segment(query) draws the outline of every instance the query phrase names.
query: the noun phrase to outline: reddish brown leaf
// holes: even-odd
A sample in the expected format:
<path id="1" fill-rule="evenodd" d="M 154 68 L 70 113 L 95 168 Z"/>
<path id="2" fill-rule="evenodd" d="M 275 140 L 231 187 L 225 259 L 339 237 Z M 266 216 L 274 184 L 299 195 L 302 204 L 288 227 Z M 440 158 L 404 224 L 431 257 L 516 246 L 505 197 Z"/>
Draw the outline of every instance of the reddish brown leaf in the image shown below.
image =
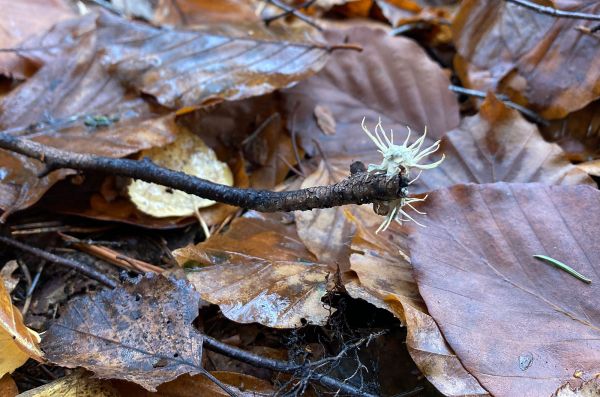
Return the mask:
<path id="1" fill-rule="evenodd" d="M 509 94 L 512 99 L 539 112 L 544 117 L 551 119 L 561 118 L 574 111 L 580 109 L 600 96 L 600 69 L 596 67 L 600 54 L 600 42 L 595 35 L 582 33 L 577 26 L 593 24 L 577 19 L 552 17 L 508 2 L 492 0 L 468 0 L 462 2 L 460 10 L 453 23 L 453 32 L 458 53 L 455 65 L 463 83 L 469 87 Z M 600 13 L 600 2 L 585 0 L 556 0 L 556 8 L 594 14 Z"/>
<path id="2" fill-rule="evenodd" d="M 43 32 L 58 22 L 76 15 L 70 8 L 67 2 L 62 0 L 33 0 L 23 1 L 1 0 L 0 7 L 2 14 L 0 21 L 0 48 L 5 49 L 19 48 L 22 42 L 32 36 Z M 0 53 L 0 75 L 9 76 L 20 79 L 30 75 L 35 69 L 35 65 L 28 62 L 15 53 Z"/>
<path id="3" fill-rule="evenodd" d="M 44 335 L 42 346 L 50 361 L 67 368 L 83 367 L 95 373 L 97 377 L 132 381 L 153 392 L 159 385 L 186 373 L 197 374 L 204 372 L 202 365 L 202 336 L 191 325 L 199 310 L 199 296 L 185 280 L 168 279 L 159 275 L 148 274 L 134 285 L 129 285 L 112 290 L 104 290 L 93 296 L 87 296 L 70 301 L 63 314 Z"/>
<path id="4" fill-rule="evenodd" d="M 448 89 L 449 81 L 442 69 L 427 56 L 424 50 L 411 40 L 389 36 L 382 30 L 361 27 L 347 30 L 327 31 L 326 36 L 331 43 L 343 42 L 346 38 L 349 42 L 361 44 L 363 52 L 335 52 L 323 70 L 309 79 L 286 91 L 285 98 L 288 113 L 288 129 L 297 131 L 302 145 L 309 154 L 313 155 L 317 152 L 312 139 L 317 139 L 328 156 L 351 156 L 356 160 L 368 160 L 377 154 L 373 144 L 361 129 L 360 123 L 365 116 L 369 125 L 375 124 L 380 116 L 386 129 L 393 129 L 398 139 L 406 134 L 406 125 L 416 131 L 422 131 L 426 125 L 432 138 L 441 137 L 443 133 L 457 126 L 459 121 L 458 107 L 455 96 Z M 336 135 L 327 136 L 321 131 L 313 114 L 318 105 L 329 107 L 336 122 Z"/>
<path id="5" fill-rule="evenodd" d="M 237 322 L 244 323 L 257 322 L 270 327 L 289 328 L 300 326 L 304 320 L 317 324 L 324 323 L 330 314 L 320 301 L 326 290 L 328 276 L 336 271 L 334 267 L 318 262 L 299 239 L 294 225 L 281 223 L 281 214 L 262 214 L 251 212 L 244 217 L 236 219 L 225 233 L 213 236 L 208 240 L 195 246 L 189 246 L 173 251 L 177 261 L 189 269 L 187 277 L 206 301 L 219 305 L 224 315 Z"/>
<path id="6" fill-rule="evenodd" d="M 361 210 L 361 219 L 354 219 L 357 230 L 351 244 L 350 268 L 359 278 L 346 283 L 345 287 L 351 296 L 363 299 L 394 314 L 407 328 L 408 333 L 406 342 L 409 353 L 420 370 L 437 389 L 448 396 L 479 395 L 488 395 L 473 376 L 468 373 L 446 342 L 435 322 L 428 313 L 424 303 L 419 294 L 412 273 L 412 267 L 407 257 L 408 247 L 405 229 L 393 223 L 385 233 L 375 235 L 374 231 L 381 219 L 370 211 Z"/>
<path id="7" fill-rule="evenodd" d="M 0 378 L 0 395 L 7 397 L 14 397 L 19 394 L 17 386 L 9 373 Z"/>
<path id="8" fill-rule="evenodd" d="M 444 336 L 465 367 L 491 394 L 499 396 L 528 396 L 549 395 L 579 370 L 583 379 L 590 379 L 598 370 L 599 311 L 596 299 L 600 296 L 598 258 L 600 254 L 600 243 L 598 236 L 600 192 L 588 186 L 550 186 L 538 184 L 513 184 L 499 183 L 486 185 L 460 185 L 431 193 L 423 208 L 429 215 L 420 218 L 427 227 L 412 229 L 411 257 L 420 292 L 432 316 L 440 327 Z M 533 258 L 538 253 L 562 261 L 593 280 L 587 285 L 566 272 Z"/>
<path id="9" fill-rule="evenodd" d="M 538 182 L 567 185 L 576 184 L 596 185 L 587 175 L 568 162 L 561 148 L 556 144 L 548 143 L 543 139 L 535 125 L 528 122 L 518 112 L 507 107 L 490 93 L 482 105 L 479 114 L 471 117 L 464 118 L 458 128 L 447 133 L 442 139 L 440 151 L 446 155 L 446 159 L 439 167 L 424 172 L 411 190 L 415 192 L 426 192 L 442 187 L 463 183 L 524 182 Z"/>

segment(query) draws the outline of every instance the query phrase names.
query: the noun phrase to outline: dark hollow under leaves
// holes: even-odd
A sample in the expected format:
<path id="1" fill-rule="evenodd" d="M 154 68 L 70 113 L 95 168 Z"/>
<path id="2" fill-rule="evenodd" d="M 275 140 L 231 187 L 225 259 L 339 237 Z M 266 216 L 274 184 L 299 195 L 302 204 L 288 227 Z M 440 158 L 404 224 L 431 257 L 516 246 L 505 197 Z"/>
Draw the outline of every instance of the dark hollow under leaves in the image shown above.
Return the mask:
<path id="1" fill-rule="evenodd" d="M 94 372 L 99 378 L 122 379 L 136 383 L 153 392 L 156 387 L 185 373 L 195 374 L 204 373 L 202 366 L 202 335 L 191 325 L 199 310 L 199 295 L 187 281 L 158 275 L 148 274 L 136 283 L 112 290 L 104 290 L 95 295 L 90 295 L 71 301 L 66 308 L 64 313 L 46 332 L 42 341 L 42 346 L 48 360 L 55 364 L 70 368 L 82 367 Z"/>

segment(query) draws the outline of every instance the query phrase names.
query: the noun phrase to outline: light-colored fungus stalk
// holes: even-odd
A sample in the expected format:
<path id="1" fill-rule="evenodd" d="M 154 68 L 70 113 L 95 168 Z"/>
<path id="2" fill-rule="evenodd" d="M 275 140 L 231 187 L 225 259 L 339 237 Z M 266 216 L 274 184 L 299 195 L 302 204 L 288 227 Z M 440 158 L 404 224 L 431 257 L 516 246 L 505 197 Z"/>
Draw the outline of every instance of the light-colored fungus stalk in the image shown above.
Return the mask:
<path id="1" fill-rule="evenodd" d="M 391 129 L 389 138 L 383 128 L 380 118 L 372 134 L 365 125 L 365 117 L 361 124 L 363 130 L 374 143 L 383 157 L 382 163 L 378 165 L 371 163 L 368 167 L 368 172 L 381 172 L 386 173 L 387 177 L 391 178 L 398 173 L 403 172 L 405 177 L 410 179 L 412 169 L 420 170 L 416 177 L 408 182 L 408 186 L 418 179 L 422 171 L 435 168 L 441 164 L 445 157 L 443 154 L 440 160 L 427 164 L 420 164 L 426 157 L 436 152 L 440 147 L 440 140 L 423 149 L 422 148 L 426 137 L 427 131 L 426 127 L 423 135 L 409 145 L 411 130 L 407 126 L 408 134 L 402 145 L 398 145 L 394 144 L 393 132 Z M 408 192 L 405 187 L 402 197 L 389 203 L 390 211 L 383 222 L 377 230 L 377 232 L 387 229 L 393 220 L 399 223 L 406 221 L 412 221 L 421 226 L 424 226 L 413 218 L 405 211 L 405 207 L 409 207 L 418 213 L 425 214 L 417 209 L 411 204 L 417 202 L 423 201 L 427 198 L 414 198 L 408 197 Z"/>

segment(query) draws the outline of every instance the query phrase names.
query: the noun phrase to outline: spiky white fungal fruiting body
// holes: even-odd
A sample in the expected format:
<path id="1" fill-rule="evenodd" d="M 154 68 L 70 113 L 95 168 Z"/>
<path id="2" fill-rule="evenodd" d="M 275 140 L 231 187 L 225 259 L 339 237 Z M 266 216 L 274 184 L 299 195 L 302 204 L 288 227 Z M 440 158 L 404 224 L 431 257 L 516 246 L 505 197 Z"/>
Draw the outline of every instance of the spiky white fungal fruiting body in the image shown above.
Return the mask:
<path id="1" fill-rule="evenodd" d="M 374 133 L 371 133 L 365 125 L 365 117 L 361 124 L 363 130 L 374 143 L 383 157 L 382 163 L 378 165 L 371 163 L 368 167 L 368 172 L 385 172 L 388 178 L 391 178 L 399 172 L 404 172 L 405 177 L 410 178 L 410 173 L 412 169 L 418 169 L 419 173 L 414 179 L 410 180 L 409 185 L 416 181 L 423 170 L 433 169 L 441 164 L 445 157 L 444 153 L 438 161 L 427 164 L 421 164 L 421 161 L 426 157 L 436 152 L 440 147 L 440 142 L 439 140 L 430 146 L 422 149 L 427 133 L 426 127 L 423 135 L 409 145 L 411 130 L 407 126 L 408 134 L 402 145 L 398 145 L 394 144 L 393 132 L 391 129 L 389 138 L 382 126 L 380 118 L 375 128 Z M 423 201 L 427 198 L 417 198 L 403 197 L 391 202 L 389 206 L 391 209 L 386 218 L 376 232 L 387 229 L 393 220 L 401 223 L 404 221 L 412 221 L 423 227 L 403 209 L 409 207 L 418 213 L 424 214 L 413 207 L 412 203 Z M 403 195 L 408 195 L 406 190 Z"/>

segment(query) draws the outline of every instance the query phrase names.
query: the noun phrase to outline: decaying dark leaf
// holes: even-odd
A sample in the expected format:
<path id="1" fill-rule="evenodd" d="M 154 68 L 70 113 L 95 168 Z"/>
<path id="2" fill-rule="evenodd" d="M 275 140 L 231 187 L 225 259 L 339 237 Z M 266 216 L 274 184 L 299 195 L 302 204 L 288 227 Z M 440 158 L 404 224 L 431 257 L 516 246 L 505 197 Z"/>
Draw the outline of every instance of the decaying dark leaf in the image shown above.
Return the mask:
<path id="1" fill-rule="evenodd" d="M 161 384 L 174 379 L 181 374 L 202 374 L 202 335 L 191 325 L 199 311 L 199 295 L 187 281 L 152 274 L 148 274 L 136 283 L 112 290 L 104 290 L 93 296 L 87 296 L 70 301 L 63 314 L 44 335 L 42 346 L 51 362 L 68 368 L 83 367 L 93 372 L 98 378 L 119 379 L 131 381 L 153 391 Z"/>
<path id="2" fill-rule="evenodd" d="M 592 26 L 593 22 L 570 18 L 559 18 L 542 14 L 510 2 L 491 0 L 468 0 L 462 2 L 460 10 L 453 23 L 453 33 L 458 55 L 455 65 L 462 82 L 468 87 L 499 92 L 510 95 L 512 99 L 539 112 L 544 118 L 557 119 L 583 107 L 600 96 L 600 69 L 596 67 L 600 56 L 600 42 L 596 35 L 583 33 L 577 26 Z M 585 0 L 558 0 L 541 2 L 547 5 L 555 5 L 557 9 L 593 14 L 600 13 L 600 2 Z"/>
<path id="3" fill-rule="evenodd" d="M 432 192 L 422 208 L 429 214 L 421 219 L 427 228 L 412 228 L 411 258 L 420 292 L 442 333 L 465 367 L 493 396 L 526 396 L 549 395 L 577 372 L 584 381 L 598 373 L 600 316 L 598 309 L 600 240 L 598 236 L 600 192 L 588 186 L 552 186 L 537 184 L 498 184 L 460 185 Z M 586 284 L 567 273 L 533 258 L 538 253 L 562 261 L 593 280 L 591 284 Z"/>
<path id="4" fill-rule="evenodd" d="M 528 122 L 515 110 L 508 108 L 490 93 L 481 106 L 479 114 L 464 118 L 458 128 L 449 132 L 443 137 L 440 151 L 446 155 L 445 161 L 437 168 L 425 171 L 410 190 L 414 192 L 426 192 L 439 188 L 461 183 L 526 182 L 538 182 L 567 185 L 580 184 L 596 185 L 586 174 L 568 162 L 562 149 L 556 144 L 548 143 L 543 139 L 535 125 Z"/>
<path id="5" fill-rule="evenodd" d="M 342 155 L 365 161 L 377 155 L 374 145 L 361 128 L 361 122 L 364 116 L 369 126 L 375 126 L 380 116 L 385 130 L 393 129 L 397 140 L 403 139 L 407 134 L 406 126 L 419 133 L 427 127 L 429 136 L 435 139 L 458 125 L 459 117 L 456 98 L 448 89 L 449 79 L 440 67 L 427 56 L 424 50 L 411 40 L 387 35 L 383 30 L 359 27 L 346 30 L 327 31 L 326 38 L 331 42 L 339 42 L 346 39 L 350 42 L 361 44 L 364 48 L 362 52 L 335 52 L 324 68 L 314 76 L 285 91 L 285 99 L 288 112 L 288 128 L 297 132 L 304 149 L 312 155 L 317 153 L 313 139 L 318 140 L 327 156 Z M 336 135 L 324 135 L 314 116 L 316 106 L 325 106 L 329 108 L 336 122 Z"/>
<path id="6" fill-rule="evenodd" d="M 293 224 L 284 224 L 281 220 L 281 214 L 261 214 L 249 211 L 244 217 L 234 220 L 225 233 L 213 236 L 205 242 L 173 251 L 178 262 L 186 267 L 188 278 L 200 293 L 204 300 L 218 305 L 225 316 L 237 322 L 244 323 L 257 322 L 274 328 L 291 328 L 300 326 L 304 320 L 316 324 L 324 323 L 330 313 L 320 302 L 326 291 L 328 277 L 332 276 L 336 269 L 320 262 L 310 253 L 299 239 Z"/>

